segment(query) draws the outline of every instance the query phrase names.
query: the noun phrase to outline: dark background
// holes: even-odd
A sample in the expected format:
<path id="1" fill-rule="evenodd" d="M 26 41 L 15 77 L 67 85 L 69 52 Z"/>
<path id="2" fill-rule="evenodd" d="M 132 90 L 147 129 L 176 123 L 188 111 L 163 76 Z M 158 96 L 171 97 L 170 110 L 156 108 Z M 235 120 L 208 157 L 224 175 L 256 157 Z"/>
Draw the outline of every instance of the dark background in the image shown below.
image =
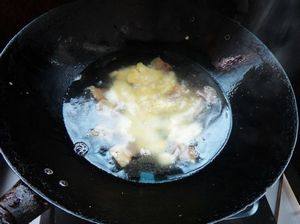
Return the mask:
<path id="1" fill-rule="evenodd" d="M 265 43 L 278 59 L 288 74 L 294 88 L 298 102 L 300 101 L 300 9 L 300 1 L 294 0 L 227 0 L 202 0 L 208 7 L 232 18 L 238 21 L 254 33 Z M 50 9 L 58 6 L 64 3 L 71 2 L 70 0 L 45 0 L 41 1 L 31 0 L 0 0 L 0 52 L 12 37 L 26 24 L 38 16 L 46 12 Z M 294 156 L 286 172 L 289 181 L 299 200 L 300 198 L 300 145 L 297 145 Z"/>

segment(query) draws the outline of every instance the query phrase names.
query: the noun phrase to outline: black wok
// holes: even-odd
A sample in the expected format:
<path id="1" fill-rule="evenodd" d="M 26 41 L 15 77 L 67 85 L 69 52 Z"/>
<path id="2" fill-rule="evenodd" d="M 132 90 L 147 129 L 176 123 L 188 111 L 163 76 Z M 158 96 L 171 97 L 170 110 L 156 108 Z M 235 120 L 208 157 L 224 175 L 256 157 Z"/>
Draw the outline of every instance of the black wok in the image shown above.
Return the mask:
<path id="1" fill-rule="evenodd" d="M 289 81 L 283 69 L 268 49 L 252 34 L 238 24 L 215 13 L 207 11 L 201 1 L 192 1 L 188 4 L 184 1 L 135 1 L 79 1 L 51 11 L 35 20 L 19 32 L 10 42 L 1 54 L 0 63 L 0 103 L 1 107 L 0 124 L 0 144 L 4 157 L 11 167 L 31 189 L 47 201 L 77 216 L 96 223 L 205 223 L 218 221 L 238 212 L 262 197 L 268 187 L 272 185 L 282 173 L 290 160 L 296 139 L 298 121 L 295 97 Z M 95 61 L 108 54 L 130 48 L 138 51 L 140 46 L 157 46 L 161 49 L 170 49 L 189 58 L 203 66 L 223 90 L 231 105 L 233 124 L 228 142 L 218 156 L 209 164 L 195 174 L 177 181 L 154 185 L 133 183 L 116 178 L 99 169 L 74 153 L 72 143 L 66 131 L 62 116 L 62 108 L 63 98 L 68 88 L 79 74 Z"/>

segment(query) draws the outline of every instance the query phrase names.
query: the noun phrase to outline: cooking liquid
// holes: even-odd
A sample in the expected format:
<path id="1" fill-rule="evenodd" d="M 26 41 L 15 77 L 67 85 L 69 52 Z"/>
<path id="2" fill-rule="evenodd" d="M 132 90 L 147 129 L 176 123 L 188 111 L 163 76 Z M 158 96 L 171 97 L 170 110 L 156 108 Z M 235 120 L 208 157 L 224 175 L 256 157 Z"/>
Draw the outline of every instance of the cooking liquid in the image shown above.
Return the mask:
<path id="1" fill-rule="evenodd" d="M 191 145 L 197 154 L 197 158 L 192 160 L 184 159 L 183 160 L 177 159 L 171 162 L 159 154 L 153 154 L 153 150 L 142 149 L 126 163 L 118 162 L 112 153 L 112 148 L 130 142 L 134 142 L 134 137 L 129 133 L 131 122 L 121 113 L 95 99 L 95 97 L 92 93 L 90 86 L 109 90 L 113 87 L 114 81 L 104 83 L 98 80 L 93 83 L 85 84 L 84 79 L 76 80 L 76 84 L 71 86 L 69 90 L 70 94 L 67 93 L 63 108 L 63 114 L 66 127 L 69 134 L 74 144 L 79 142 L 83 142 L 88 146 L 89 150 L 85 156 L 88 161 L 108 173 L 126 180 L 135 181 L 145 183 L 157 183 L 175 180 L 192 174 L 207 165 L 220 151 L 227 140 L 231 127 L 231 112 L 228 103 L 219 87 L 209 75 L 206 71 L 203 70 L 197 74 L 193 74 L 186 79 L 184 74 L 177 77 L 178 83 L 191 91 L 201 93 L 201 100 L 206 99 L 207 90 L 215 93 L 215 98 L 213 103 L 209 103 L 203 104 L 205 108 L 194 118 L 191 126 L 196 127 L 195 131 L 174 126 L 171 132 L 177 128 L 174 139 L 186 139 L 192 134 L 194 138 L 187 143 Z M 142 125 L 141 136 L 147 140 L 147 125 Z M 194 80 L 201 76 L 201 83 L 197 84 Z M 153 122 L 150 122 L 148 126 L 153 126 Z M 168 116 L 165 120 L 169 120 Z M 161 157 L 164 159 L 156 159 Z M 158 121 L 159 124 L 162 120 Z"/>

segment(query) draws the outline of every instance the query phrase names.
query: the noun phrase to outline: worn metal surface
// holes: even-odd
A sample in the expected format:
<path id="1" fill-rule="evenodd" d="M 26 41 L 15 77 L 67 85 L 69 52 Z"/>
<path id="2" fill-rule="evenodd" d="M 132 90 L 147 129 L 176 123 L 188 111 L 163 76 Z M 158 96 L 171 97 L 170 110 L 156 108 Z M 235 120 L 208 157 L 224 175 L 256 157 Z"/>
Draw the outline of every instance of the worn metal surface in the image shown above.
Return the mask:
<path id="1" fill-rule="evenodd" d="M 8 211 L 1 207 L 0 208 L 0 224 L 16 224 L 16 222 L 14 218 Z"/>
<path id="2" fill-rule="evenodd" d="M 38 196 L 29 188 L 20 181 L 13 187 L 13 188 L 0 198 L 0 224 L 22 224 L 30 222 L 49 207 L 49 204 L 42 199 L 42 198 Z"/>

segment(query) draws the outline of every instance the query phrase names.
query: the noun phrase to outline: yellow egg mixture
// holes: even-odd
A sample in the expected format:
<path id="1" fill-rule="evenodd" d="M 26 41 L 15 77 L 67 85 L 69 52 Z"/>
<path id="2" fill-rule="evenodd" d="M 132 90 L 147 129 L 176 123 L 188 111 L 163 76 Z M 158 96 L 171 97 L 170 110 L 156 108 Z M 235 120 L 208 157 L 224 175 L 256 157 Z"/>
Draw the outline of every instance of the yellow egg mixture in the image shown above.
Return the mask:
<path id="1" fill-rule="evenodd" d="M 101 89 L 93 86 L 89 88 L 95 99 L 104 107 L 108 108 L 116 113 L 121 117 L 118 129 L 122 129 L 128 140 L 121 144 L 117 144 L 111 147 L 109 151 L 116 162 L 122 167 L 128 165 L 134 156 L 152 156 L 160 165 L 164 166 L 173 165 L 176 161 L 191 162 L 195 162 L 198 157 L 198 153 L 195 146 L 193 145 L 201 133 L 202 127 L 199 117 L 206 105 L 206 100 L 197 90 L 191 89 L 177 79 L 175 73 L 171 70 L 171 66 L 164 62 L 160 58 L 156 58 L 148 66 L 141 63 L 120 69 L 111 73 L 112 83 L 110 89 Z M 205 87 L 210 89 L 210 93 L 216 95 L 216 92 L 210 87 Z"/>

